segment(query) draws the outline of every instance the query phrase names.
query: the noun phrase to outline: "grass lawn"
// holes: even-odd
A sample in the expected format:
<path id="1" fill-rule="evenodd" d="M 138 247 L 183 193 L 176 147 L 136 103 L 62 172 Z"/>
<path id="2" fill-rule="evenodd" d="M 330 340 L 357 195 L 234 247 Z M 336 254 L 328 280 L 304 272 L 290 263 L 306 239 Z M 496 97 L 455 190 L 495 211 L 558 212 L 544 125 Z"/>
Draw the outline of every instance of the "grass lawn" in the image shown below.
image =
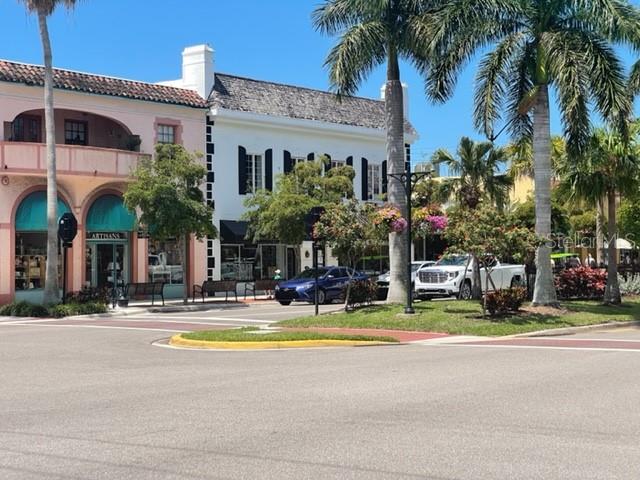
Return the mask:
<path id="1" fill-rule="evenodd" d="M 421 302 L 415 304 L 416 314 L 412 316 L 402 315 L 403 307 L 398 305 L 378 305 L 346 313 L 328 314 L 317 317 L 310 316 L 279 322 L 278 326 L 289 327 L 333 327 L 389 329 L 485 336 L 501 336 L 555 328 L 640 320 L 640 299 L 627 299 L 620 307 L 605 306 L 593 301 L 574 301 L 562 302 L 562 306 L 568 312 L 557 314 L 543 314 L 524 312 L 516 315 L 493 320 L 481 318 L 481 307 L 478 301 L 443 301 Z"/>
<path id="2" fill-rule="evenodd" d="M 210 331 L 201 331 L 182 334 L 183 338 L 191 340 L 219 342 L 258 342 L 314 340 L 337 340 L 389 342 L 396 343 L 398 340 L 390 337 L 379 337 L 360 335 L 347 335 L 323 333 L 311 332 L 292 332 L 254 333 L 259 329 L 252 327 L 247 327 L 241 329 Z"/>

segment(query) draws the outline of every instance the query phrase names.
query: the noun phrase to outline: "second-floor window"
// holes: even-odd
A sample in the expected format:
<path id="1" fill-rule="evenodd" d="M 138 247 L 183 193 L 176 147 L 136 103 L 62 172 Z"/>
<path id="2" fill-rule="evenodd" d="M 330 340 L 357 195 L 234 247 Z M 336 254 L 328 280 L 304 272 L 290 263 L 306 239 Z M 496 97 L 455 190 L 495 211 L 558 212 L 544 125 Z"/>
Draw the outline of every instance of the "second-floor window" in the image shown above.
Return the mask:
<path id="1" fill-rule="evenodd" d="M 254 193 L 264 187 L 263 176 L 264 176 L 263 159 L 262 155 L 254 154 L 247 154 L 246 158 L 247 186 L 247 193 Z"/>
<path id="2" fill-rule="evenodd" d="M 70 145 L 88 145 L 88 139 L 87 124 L 86 122 L 71 120 L 65 120 L 65 144 Z"/>
<path id="3" fill-rule="evenodd" d="M 175 126 L 169 125 L 160 124 L 157 128 L 157 142 L 164 144 L 175 144 Z"/>
<path id="4" fill-rule="evenodd" d="M 292 157 L 292 167 L 294 167 L 299 163 L 303 163 L 308 161 L 309 160 L 305 157 Z"/>
<path id="5" fill-rule="evenodd" d="M 368 200 L 378 200 L 382 192 L 382 184 L 381 165 L 377 164 L 369 164 L 367 168 L 368 182 Z"/>
<path id="6" fill-rule="evenodd" d="M 24 142 L 41 142 L 41 122 L 39 117 L 27 116 L 20 115 L 22 116 L 17 117 L 12 124 L 12 137 L 13 141 Z"/>
<path id="7" fill-rule="evenodd" d="M 332 160 L 331 163 L 331 167 L 334 168 L 338 167 L 342 167 L 346 165 L 346 162 L 344 161 L 336 160 Z"/>

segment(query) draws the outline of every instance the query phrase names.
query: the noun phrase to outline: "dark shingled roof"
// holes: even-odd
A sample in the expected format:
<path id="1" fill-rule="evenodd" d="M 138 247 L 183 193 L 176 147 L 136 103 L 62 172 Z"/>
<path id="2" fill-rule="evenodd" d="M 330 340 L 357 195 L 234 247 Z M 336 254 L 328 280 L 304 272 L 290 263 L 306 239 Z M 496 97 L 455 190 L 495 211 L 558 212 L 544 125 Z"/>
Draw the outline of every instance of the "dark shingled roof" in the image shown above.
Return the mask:
<path id="1" fill-rule="evenodd" d="M 207 102 L 194 91 L 185 89 L 148 83 L 58 69 L 54 69 L 54 88 L 96 94 L 114 96 L 118 97 L 200 108 L 204 108 L 208 106 Z M 32 86 L 44 86 L 44 67 L 8 61 L 0 59 L 0 81 L 20 83 Z"/>
<path id="2" fill-rule="evenodd" d="M 318 121 L 384 130 L 385 122 L 384 101 L 358 97 L 343 97 L 339 102 L 336 95 L 328 92 L 306 88 L 257 80 L 223 74 L 216 74 L 214 87 L 209 98 L 212 106 L 224 109 L 268 115 Z M 415 131 L 408 122 L 405 127 L 407 133 L 413 134 Z"/>

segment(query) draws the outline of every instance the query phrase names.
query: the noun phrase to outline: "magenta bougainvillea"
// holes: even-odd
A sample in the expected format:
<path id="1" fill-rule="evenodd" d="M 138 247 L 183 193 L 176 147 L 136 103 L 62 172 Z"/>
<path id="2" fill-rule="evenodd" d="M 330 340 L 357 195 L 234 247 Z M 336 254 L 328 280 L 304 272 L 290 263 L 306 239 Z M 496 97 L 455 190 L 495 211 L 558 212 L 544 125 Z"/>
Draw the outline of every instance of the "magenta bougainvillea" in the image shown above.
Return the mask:
<path id="1" fill-rule="evenodd" d="M 414 229 L 416 235 L 420 237 L 425 237 L 431 235 L 440 234 L 444 232 L 448 224 L 448 219 L 437 206 L 427 206 L 415 210 L 413 215 Z"/>

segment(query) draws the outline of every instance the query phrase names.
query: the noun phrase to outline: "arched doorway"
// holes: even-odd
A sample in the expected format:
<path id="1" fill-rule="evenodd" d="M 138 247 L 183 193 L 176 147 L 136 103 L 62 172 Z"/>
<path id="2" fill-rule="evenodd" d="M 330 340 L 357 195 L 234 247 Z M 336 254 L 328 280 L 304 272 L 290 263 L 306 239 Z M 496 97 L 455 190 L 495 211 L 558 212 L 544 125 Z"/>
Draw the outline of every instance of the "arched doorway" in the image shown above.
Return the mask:
<path id="1" fill-rule="evenodd" d="M 39 190 L 26 196 L 17 207 L 15 215 L 15 256 L 14 260 L 15 270 L 15 286 L 16 296 L 22 299 L 28 299 L 29 294 L 44 290 L 47 253 L 47 195 L 45 191 Z M 69 207 L 62 199 L 58 198 L 57 216 L 70 211 Z M 59 282 L 61 282 L 62 267 L 59 271 Z M 58 265 L 62 265 L 62 257 L 60 256 Z"/>
<path id="2" fill-rule="evenodd" d="M 113 194 L 108 194 L 98 197 L 93 203 L 88 212 L 86 220 L 86 280 L 93 287 L 102 288 L 121 287 L 130 281 L 131 263 L 131 239 L 135 224 L 135 216 L 124 207 L 121 197 Z"/>

